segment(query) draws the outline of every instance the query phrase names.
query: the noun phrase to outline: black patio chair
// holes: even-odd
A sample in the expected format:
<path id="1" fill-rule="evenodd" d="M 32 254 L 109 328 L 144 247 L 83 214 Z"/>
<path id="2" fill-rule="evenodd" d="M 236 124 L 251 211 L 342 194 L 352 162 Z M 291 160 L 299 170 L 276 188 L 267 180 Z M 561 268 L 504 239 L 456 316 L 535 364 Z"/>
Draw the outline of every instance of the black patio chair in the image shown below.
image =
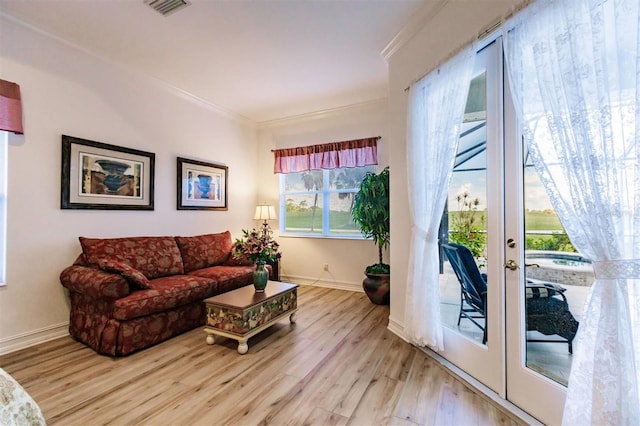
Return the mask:
<path id="1" fill-rule="evenodd" d="M 567 289 L 557 284 L 532 280 L 528 280 L 525 291 L 526 301 L 526 325 L 527 331 L 536 331 L 548 336 L 556 335 L 561 337 L 565 340 L 557 340 L 526 338 L 530 342 L 556 342 L 567 343 L 569 352 L 573 351 L 572 342 L 576 334 L 579 324 L 569 310 L 567 299 L 564 293 Z M 450 243 L 441 245 L 461 286 L 461 301 L 458 325 L 463 317 L 470 320 L 483 331 L 483 344 L 487 341 L 486 321 L 487 315 L 486 303 L 487 287 L 486 275 L 480 273 L 472 254 L 468 248 L 459 244 Z M 475 320 L 480 318 L 485 318 L 484 326 Z"/>
<path id="2" fill-rule="evenodd" d="M 483 331 L 483 345 L 487 340 L 487 332 L 486 327 L 487 311 L 486 307 L 487 293 L 487 287 L 486 280 L 481 274 L 469 249 L 459 244 L 450 243 L 441 245 L 452 267 L 461 287 L 461 291 L 460 310 L 457 324 L 459 327 L 462 317 L 468 319 Z M 476 319 L 485 319 L 484 324 L 480 324 Z"/>

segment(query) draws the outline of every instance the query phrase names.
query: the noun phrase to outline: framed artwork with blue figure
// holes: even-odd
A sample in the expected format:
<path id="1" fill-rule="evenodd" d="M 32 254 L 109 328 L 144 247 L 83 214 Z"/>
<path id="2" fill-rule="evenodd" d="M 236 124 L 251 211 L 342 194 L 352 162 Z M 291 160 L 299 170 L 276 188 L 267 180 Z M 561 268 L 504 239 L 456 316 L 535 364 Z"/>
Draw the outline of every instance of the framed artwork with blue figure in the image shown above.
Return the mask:
<path id="1" fill-rule="evenodd" d="M 68 136 L 62 135 L 61 209 L 137 210 L 154 210 L 154 180 L 155 154 L 149 152 Z"/>
<path id="2" fill-rule="evenodd" d="M 227 199 L 227 184 L 228 166 L 195 160 L 177 157 L 177 210 L 228 210 Z"/>

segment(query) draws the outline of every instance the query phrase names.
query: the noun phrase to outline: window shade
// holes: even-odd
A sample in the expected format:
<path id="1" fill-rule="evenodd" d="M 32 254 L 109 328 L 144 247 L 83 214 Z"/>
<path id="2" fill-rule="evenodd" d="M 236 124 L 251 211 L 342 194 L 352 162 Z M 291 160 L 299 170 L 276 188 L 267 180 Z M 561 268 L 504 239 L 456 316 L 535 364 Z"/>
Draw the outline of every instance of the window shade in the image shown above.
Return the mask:
<path id="1" fill-rule="evenodd" d="M 22 117 L 22 108 L 21 103 L 20 88 L 18 84 L 3 80 L 0 80 L 0 130 L 10 131 L 19 134 L 23 134 Z"/>
<path id="2" fill-rule="evenodd" d="M 334 169 L 344 167 L 359 167 L 377 164 L 377 142 L 381 137 L 369 138 L 299 147 L 273 150 L 275 159 L 274 164 L 274 173 L 289 173 L 323 169 Z"/>

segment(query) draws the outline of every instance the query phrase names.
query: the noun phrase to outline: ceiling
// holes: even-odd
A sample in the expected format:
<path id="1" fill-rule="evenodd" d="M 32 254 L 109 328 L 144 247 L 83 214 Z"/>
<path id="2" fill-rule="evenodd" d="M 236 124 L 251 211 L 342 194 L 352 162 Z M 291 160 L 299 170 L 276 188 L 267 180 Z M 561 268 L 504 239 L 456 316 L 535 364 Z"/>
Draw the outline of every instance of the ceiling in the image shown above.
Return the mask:
<path id="1" fill-rule="evenodd" d="M 429 0 L 189 0 L 191 4 L 164 17 L 141 0 L 0 0 L 0 12 L 38 28 L 107 59 L 124 65 L 161 80 L 227 111 L 257 122 L 262 122 L 366 102 L 387 97 L 388 68 L 381 52 L 403 27 Z"/>

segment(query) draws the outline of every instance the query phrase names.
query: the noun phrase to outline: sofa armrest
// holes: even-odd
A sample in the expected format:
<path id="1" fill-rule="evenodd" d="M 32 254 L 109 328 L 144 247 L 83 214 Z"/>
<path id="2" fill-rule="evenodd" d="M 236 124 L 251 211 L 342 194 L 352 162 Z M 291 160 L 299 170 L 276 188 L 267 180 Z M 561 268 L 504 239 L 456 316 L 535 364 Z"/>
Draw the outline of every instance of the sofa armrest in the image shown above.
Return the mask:
<path id="1" fill-rule="evenodd" d="M 121 275 L 102 271 L 98 269 L 90 267 L 77 265 L 72 265 L 63 270 L 60 276 L 60 281 L 64 287 L 72 291 L 96 298 L 118 299 L 127 296 L 130 292 L 129 284 Z"/>

